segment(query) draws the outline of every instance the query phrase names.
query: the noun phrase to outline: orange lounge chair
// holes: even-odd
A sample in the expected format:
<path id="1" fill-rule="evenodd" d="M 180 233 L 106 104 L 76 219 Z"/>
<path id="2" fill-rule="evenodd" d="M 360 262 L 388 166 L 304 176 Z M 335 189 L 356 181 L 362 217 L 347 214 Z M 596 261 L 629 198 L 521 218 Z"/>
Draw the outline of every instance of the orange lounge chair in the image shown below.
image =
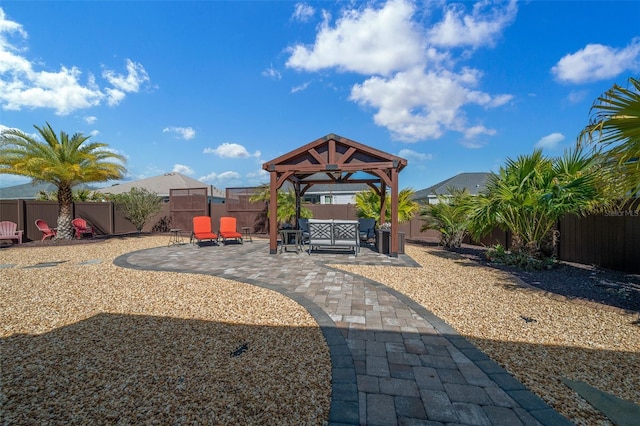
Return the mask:
<path id="1" fill-rule="evenodd" d="M 40 241 L 44 241 L 47 238 L 51 237 L 53 239 L 57 234 L 56 229 L 54 228 L 49 228 L 48 224 L 43 220 L 39 219 L 38 218 L 35 222 L 36 227 L 43 233 L 42 240 Z"/>
<path id="2" fill-rule="evenodd" d="M 234 239 L 242 244 L 243 242 L 243 238 L 242 234 L 237 231 L 237 222 L 235 217 L 221 217 L 220 220 L 219 236 L 223 238 L 223 242 L 226 246 L 227 239 Z"/>
<path id="3" fill-rule="evenodd" d="M 85 220 L 80 218 L 72 219 L 72 226 L 74 227 L 76 239 L 80 239 L 84 234 L 91 234 L 91 238 L 95 237 L 95 232 L 93 227 L 89 226 Z"/>
<path id="4" fill-rule="evenodd" d="M 199 247 L 202 240 L 209 240 L 216 243 L 218 242 L 218 235 L 212 232 L 211 219 L 209 216 L 197 216 L 193 218 L 193 228 L 192 239 L 196 240 Z"/>
<path id="5" fill-rule="evenodd" d="M 10 240 L 16 240 L 17 244 L 21 244 L 22 240 L 23 230 L 17 230 L 17 224 L 13 222 L 9 221 L 0 221 L 0 241 L 5 239 Z"/>

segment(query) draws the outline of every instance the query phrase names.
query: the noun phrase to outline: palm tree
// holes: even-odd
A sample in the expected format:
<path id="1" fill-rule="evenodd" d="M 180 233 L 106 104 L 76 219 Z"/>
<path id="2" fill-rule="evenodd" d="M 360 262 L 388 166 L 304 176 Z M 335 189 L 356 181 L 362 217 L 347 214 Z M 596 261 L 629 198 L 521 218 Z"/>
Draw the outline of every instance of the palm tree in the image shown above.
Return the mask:
<path id="1" fill-rule="evenodd" d="M 88 143 L 89 136 L 77 133 L 70 137 L 67 133 L 61 132 L 58 137 L 48 122 L 43 128 L 34 125 L 44 142 L 16 129 L 5 130 L 0 136 L 0 173 L 27 176 L 38 182 L 46 182 L 56 184 L 59 209 L 57 223 L 57 239 L 71 239 L 73 235 L 71 223 L 73 196 L 72 187 L 81 183 L 100 182 L 121 178 L 126 169 L 123 164 L 126 158 L 107 149 L 107 145 L 99 142 Z"/>
<path id="2" fill-rule="evenodd" d="M 584 154 L 580 148 L 564 152 L 564 157 L 553 159 L 544 157 L 541 150 L 536 150 L 530 155 L 519 156 L 516 160 L 508 159 L 506 166 L 500 168 L 499 174 L 489 174 L 485 191 L 474 199 L 474 208 L 472 213 L 471 230 L 474 237 L 478 238 L 488 233 L 496 226 L 512 232 L 512 244 L 510 248 L 512 252 L 525 252 L 538 259 L 542 254 L 549 256 L 555 247 L 557 234 L 554 229 L 558 220 L 565 214 L 585 214 L 590 211 L 604 199 L 598 184 L 598 169 L 597 157 Z"/>
<path id="3" fill-rule="evenodd" d="M 359 218 L 376 218 L 376 223 L 380 224 L 380 212 L 381 208 L 380 197 L 374 190 L 371 189 L 359 192 L 355 194 L 356 213 Z"/>
<path id="4" fill-rule="evenodd" d="M 423 223 L 421 230 L 433 229 L 439 231 L 441 235 L 441 244 L 447 248 L 455 248 L 460 247 L 464 238 L 467 234 L 469 225 L 472 207 L 472 197 L 466 188 L 462 189 L 451 187 L 447 188 L 448 195 L 437 194 L 438 203 L 434 204 L 426 204 L 421 207 L 420 212 L 421 219 Z"/>
<path id="5" fill-rule="evenodd" d="M 357 193 L 355 198 L 356 208 L 356 213 L 359 218 L 375 218 L 377 223 L 381 223 L 380 218 L 380 209 L 381 211 L 380 197 L 373 188 L 368 190 Z M 412 199 L 414 192 L 413 188 L 405 188 L 398 192 L 398 221 L 401 223 L 411 220 L 420 206 Z M 390 194 L 386 194 L 386 203 L 385 222 L 391 221 L 391 199 Z"/>
<path id="6" fill-rule="evenodd" d="M 619 190 L 620 198 L 627 198 L 635 196 L 640 192 L 640 80 L 633 78 L 629 78 L 630 89 L 615 85 L 596 100 L 591 109 L 592 116 L 589 125 L 579 134 L 578 143 L 589 142 L 599 144 L 603 147 L 604 163 L 610 172 L 606 181 Z"/>

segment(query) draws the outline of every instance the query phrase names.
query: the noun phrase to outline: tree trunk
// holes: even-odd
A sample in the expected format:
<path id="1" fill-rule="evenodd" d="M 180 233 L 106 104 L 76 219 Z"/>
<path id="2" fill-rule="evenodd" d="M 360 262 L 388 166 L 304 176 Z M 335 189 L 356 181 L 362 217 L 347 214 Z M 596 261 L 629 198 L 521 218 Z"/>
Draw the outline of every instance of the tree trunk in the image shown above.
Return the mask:
<path id="1" fill-rule="evenodd" d="M 74 234 L 71 222 L 73 218 L 72 205 L 73 207 L 73 199 L 71 187 L 67 185 L 61 185 L 58 189 L 58 201 L 59 209 L 57 223 L 57 232 L 56 239 L 72 239 Z"/>

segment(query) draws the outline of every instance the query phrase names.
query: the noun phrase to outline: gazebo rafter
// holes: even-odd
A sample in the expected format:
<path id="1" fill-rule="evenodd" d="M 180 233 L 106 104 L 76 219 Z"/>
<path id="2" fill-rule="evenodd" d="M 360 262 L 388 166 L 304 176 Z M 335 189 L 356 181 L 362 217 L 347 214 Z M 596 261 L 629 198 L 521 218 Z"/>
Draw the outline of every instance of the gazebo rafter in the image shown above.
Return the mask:
<path id="1" fill-rule="evenodd" d="M 300 212 L 300 197 L 315 184 L 326 183 L 365 183 L 381 197 L 380 223 L 385 223 L 386 195 L 387 188 L 391 189 L 391 229 L 390 256 L 398 256 L 398 214 L 397 210 L 398 198 L 398 174 L 407 164 L 407 160 L 332 133 L 307 144 L 263 164 L 263 169 L 270 173 L 270 211 L 269 220 L 270 254 L 277 253 L 277 192 L 287 180 L 292 183 L 296 194 L 296 212 L 298 217 Z M 364 178 L 357 175 L 358 172 L 364 172 L 372 178 Z"/>

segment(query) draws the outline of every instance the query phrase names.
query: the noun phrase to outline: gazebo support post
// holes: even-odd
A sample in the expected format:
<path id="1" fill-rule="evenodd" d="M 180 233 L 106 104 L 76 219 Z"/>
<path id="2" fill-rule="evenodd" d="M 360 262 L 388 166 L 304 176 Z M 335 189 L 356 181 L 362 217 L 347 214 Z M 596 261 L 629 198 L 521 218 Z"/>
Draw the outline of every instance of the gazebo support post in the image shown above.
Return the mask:
<path id="1" fill-rule="evenodd" d="M 386 193 L 387 187 L 385 182 L 381 180 L 380 193 L 380 226 L 386 223 Z"/>
<path id="2" fill-rule="evenodd" d="M 278 188 L 277 183 L 277 172 L 271 170 L 270 175 L 270 194 L 269 217 L 269 225 L 270 247 L 270 254 L 277 254 L 277 234 L 278 230 L 277 215 L 277 192 Z"/>
<path id="3" fill-rule="evenodd" d="M 398 176 L 397 169 L 391 169 L 391 205 L 396 207 L 392 208 L 391 215 L 391 228 L 390 257 L 398 257 L 398 208 L 397 210 L 398 202 Z"/>
<path id="4" fill-rule="evenodd" d="M 297 229 L 298 223 L 298 219 L 300 218 L 301 210 L 301 190 L 300 183 L 299 181 L 295 181 L 294 187 L 296 200 L 296 213 L 295 218 L 294 229 Z"/>

